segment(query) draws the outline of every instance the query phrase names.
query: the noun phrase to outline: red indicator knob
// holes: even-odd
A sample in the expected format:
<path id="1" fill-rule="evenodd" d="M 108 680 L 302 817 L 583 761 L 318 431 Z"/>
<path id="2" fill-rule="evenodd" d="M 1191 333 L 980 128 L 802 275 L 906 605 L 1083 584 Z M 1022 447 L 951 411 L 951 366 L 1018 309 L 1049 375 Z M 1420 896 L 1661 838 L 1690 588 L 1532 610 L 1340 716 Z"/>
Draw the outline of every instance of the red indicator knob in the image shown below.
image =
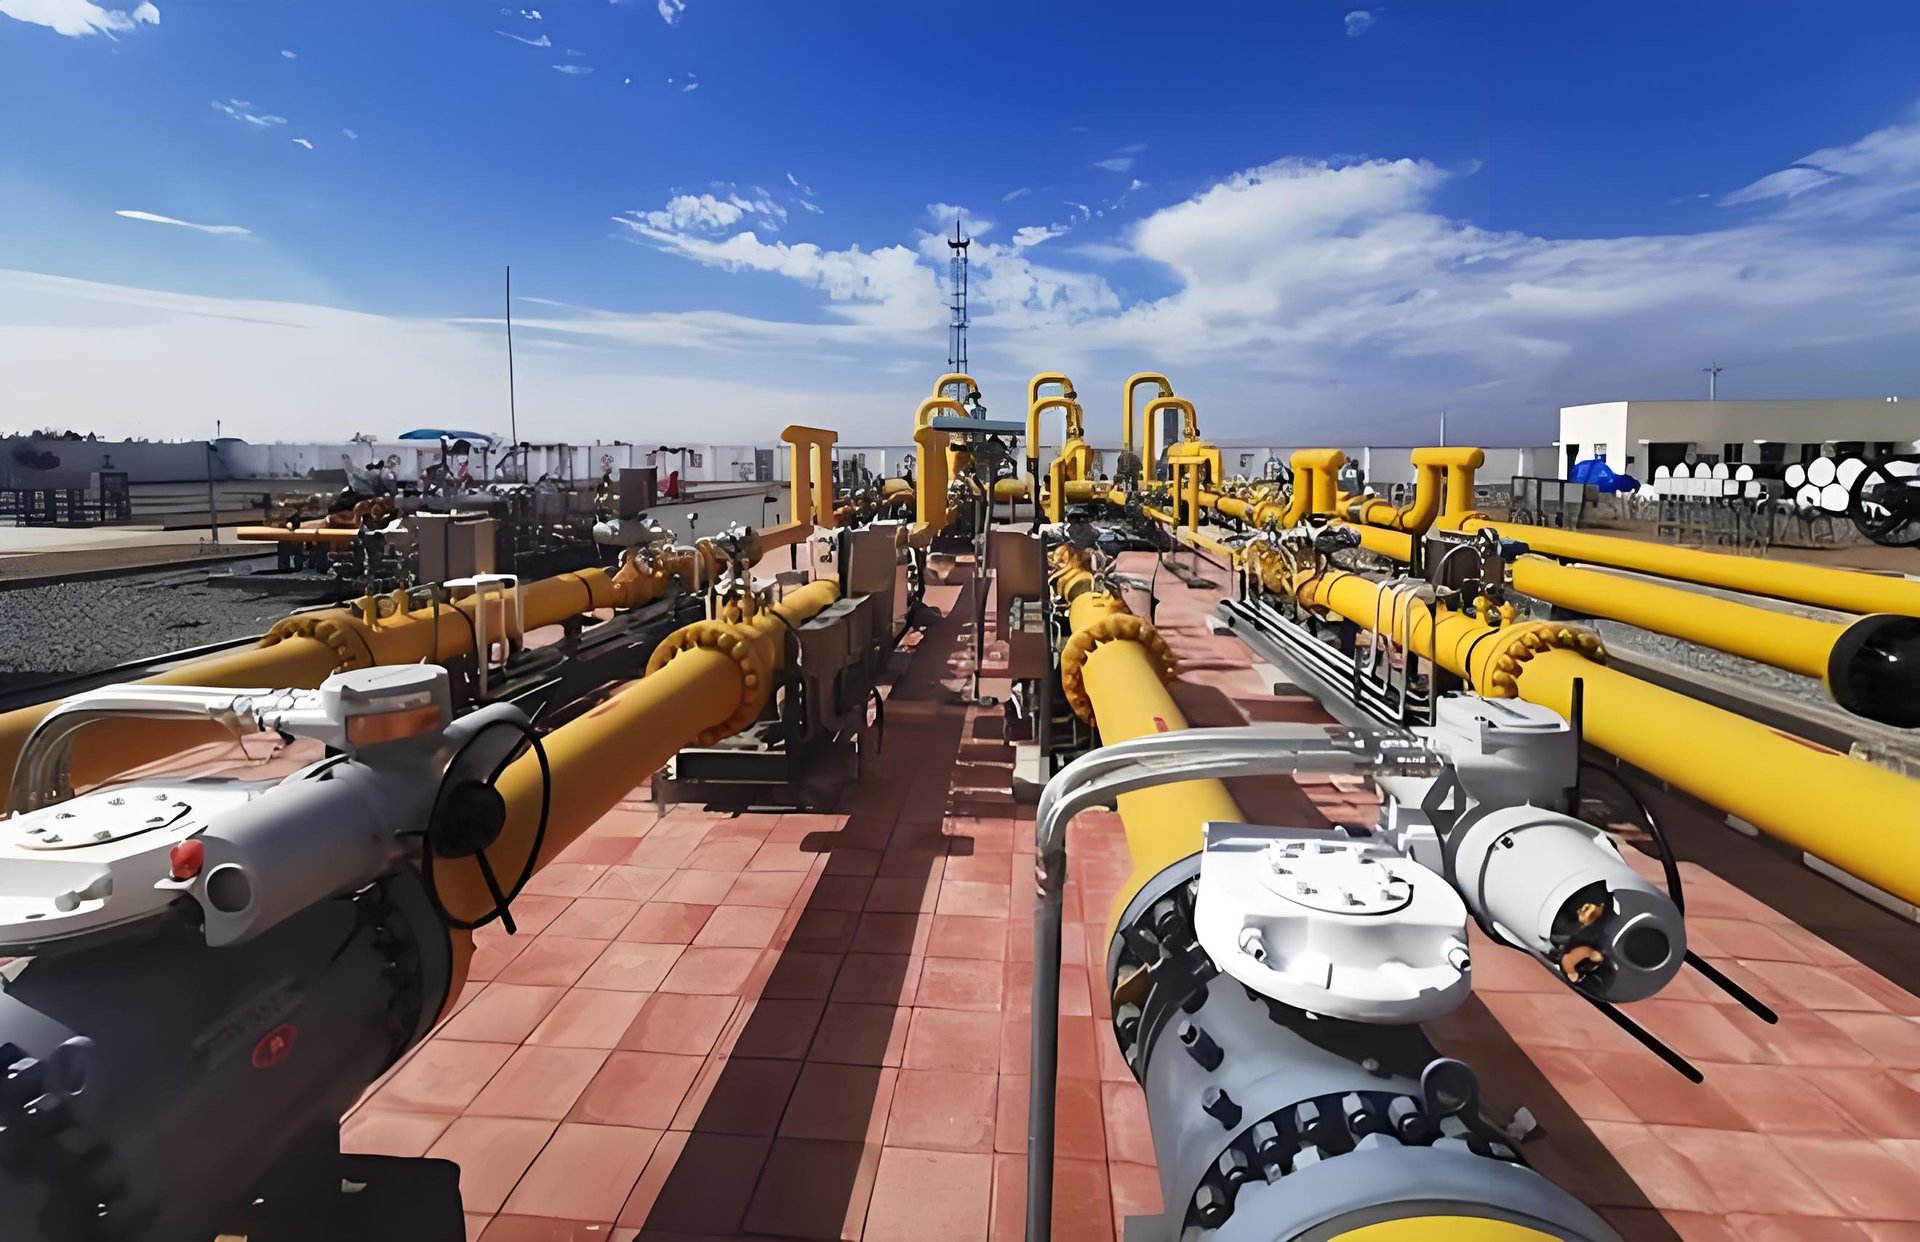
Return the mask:
<path id="1" fill-rule="evenodd" d="M 256 1045 L 251 1058 L 252 1064 L 256 1069 L 268 1069 L 280 1064 L 291 1054 L 297 1039 L 297 1029 L 291 1025 L 283 1024 L 262 1037 Z"/>
<path id="2" fill-rule="evenodd" d="M 169 853 L 171 878 L 177 881 L 191 880 L 200 874 L 205 864 L 205 851 L 203 843 L 198 838 L 184 840 L 172 847 Z"/>

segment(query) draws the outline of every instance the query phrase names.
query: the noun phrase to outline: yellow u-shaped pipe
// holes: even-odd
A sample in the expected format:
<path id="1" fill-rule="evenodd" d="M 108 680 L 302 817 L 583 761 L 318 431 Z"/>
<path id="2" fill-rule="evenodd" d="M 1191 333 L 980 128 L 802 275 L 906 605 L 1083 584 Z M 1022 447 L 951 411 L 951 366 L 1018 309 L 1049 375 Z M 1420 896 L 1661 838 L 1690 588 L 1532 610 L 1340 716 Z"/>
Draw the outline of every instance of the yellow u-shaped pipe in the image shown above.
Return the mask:
<path id="1" fill-rule="evenodd" d="M 1058 395 L 1075 398 L 1074 385 L 1070 378 L 1062 373 L 1050 372 L 1036 374 L 1028 381 L 1028 400 L 1029 410 L 1040 398 L 1040 389 L 1051 384 L 1060 386 L 1063 391 Z"/>
<path id="2" fill-rule="evenodd" d="M 1124 402 L 1123 449 L 1129 453 L 1135 452 L 1136 391 L 1139 386 L 1148 383 L 1158 384 L 1161 397 L 1171 396 L 1174 392 L 1170 381 L 1160 373 L 1141 372 L 1130 376 L 1125 385 Z"/>
<path id="3" fill-rule="evenodd" d="M 939 398 L 946 398 L 946 390 L 952 385 L 964 385 L 965 394 L 978 396 L 979 390 L 978 385 L 972 377 L 964 373 L 950 372 L 941 376 L 933 385 L 932 396 Z"/>
<path id="4" fill-rule="evenodd" d="M 1143 477 L 1150 475 L 1159 455 L 1157 430 L 1159 415 L 1163 410 L 1178 409 L 1183 413 L 1183 432 L 1190 427 L 1197 428 L 1197 416 L 1191 401 L 1170 395 L 1163 395 L 1150 402 L 1141 414 L 1143 438 L 1139 441 Z"/>

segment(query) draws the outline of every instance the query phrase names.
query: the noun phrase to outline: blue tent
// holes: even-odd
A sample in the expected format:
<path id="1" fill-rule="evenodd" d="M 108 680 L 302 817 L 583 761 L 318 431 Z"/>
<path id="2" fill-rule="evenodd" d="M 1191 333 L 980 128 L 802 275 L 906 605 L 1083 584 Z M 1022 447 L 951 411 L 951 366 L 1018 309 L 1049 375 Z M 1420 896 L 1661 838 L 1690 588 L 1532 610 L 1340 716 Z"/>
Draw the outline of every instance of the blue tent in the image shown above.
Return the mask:
<path id="1" fill-rule="evenodd" d="M 438 441 L 443 437 L 456 440 L 463 439 L 492 448 L 493 437 L 484 433 L 460 430 L 424 428 L 409 431 L 401 434 L 399 440 L 425 440 Z"/>
<path id="2" fill-rule="evenodd" d="M 1595 485 L 1602 494 L 1638 491 L 1640 484 L 1634 477 L 1614 472 L 1604 461 L 1596 458 L 1577 462 L 1569 472 L 1569 480 L 1578 483 Z"/>

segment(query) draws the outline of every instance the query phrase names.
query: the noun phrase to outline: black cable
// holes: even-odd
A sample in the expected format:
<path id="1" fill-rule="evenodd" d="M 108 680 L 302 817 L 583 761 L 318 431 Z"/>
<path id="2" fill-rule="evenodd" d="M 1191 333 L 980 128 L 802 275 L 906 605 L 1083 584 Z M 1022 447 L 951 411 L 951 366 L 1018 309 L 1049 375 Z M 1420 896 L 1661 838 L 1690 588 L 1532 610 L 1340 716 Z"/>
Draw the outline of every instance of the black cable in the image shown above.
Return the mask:
<path id="1" fill-rule="evenodd" d="M 516 933 L 509 910 L 510 903 L 521 895 L 535 872 L 548 827 L 552 786 L 551 766 L 541 736 L 529 723 L 509 717 L 505 717 L 476 732 L 454 754 L 446 769 L 452 773 L 465 753 L 491 728 L 503 726 L 516 729 L 530 745 L 538 761 L 542 776 L 540 810 L 532 842 L 521 872 L 510 891 L 502 891 L 485 854 L 499 839 L 472 854 L 496 903 L 492 911 L 478 920 L 466 920 L 455 917 L 442 902 L 434 876 L 435 852 L 432 825 L 424 835 L 421 868 L 423 883 L 432 906 L 444 923 L 455 930 L 471 931 L 500 918 L 510 934 Z M 491 790 L 518 754 L 510 752 L 489 776 L 485 784 Z"/>
<path id="2" fill-rule="evenodd" d="M 1609 778 L 1626 795 L 1657 848 L 1669 897 L 1677 913 L 1684 915 L 1685 903 L 1681 877 L 1670 842 L 1645 802 L 1615 770 L 1592 760 L 1581 759 L 1580 769 L 1595 771 Z"/>

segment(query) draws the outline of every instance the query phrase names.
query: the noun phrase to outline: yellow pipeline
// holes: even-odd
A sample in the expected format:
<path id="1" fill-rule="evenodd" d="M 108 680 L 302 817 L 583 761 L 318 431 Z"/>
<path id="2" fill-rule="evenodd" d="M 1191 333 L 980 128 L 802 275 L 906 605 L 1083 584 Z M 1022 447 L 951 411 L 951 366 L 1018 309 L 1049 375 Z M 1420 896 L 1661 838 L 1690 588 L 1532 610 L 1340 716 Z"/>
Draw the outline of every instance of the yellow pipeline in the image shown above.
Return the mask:
<path id="1" fill-rule="evenodd" d="M 1495 1219 L 1452 1215 L 1409 1217 L 1379 1222 L 1335 1235 L 1332 1242 L 1552 1242 L 1553 1236 L 1526 1226 Z"/>
<path id="2" fill-rule="evenodd" d="M 1354 573 L 1327 569 L 1301 571 L 1290 585 L 1301 603 L 1338 614 L 1359 625 L 1407 640 L 1408 646 L 1492 697 L 1521 697 L 1570 717 L 1573 681 L 1584 680 L 1583 728 L 1593 745 L 1794 847 L 1909 902 L 1920 903 L 1920 806 L 1920 783 L 1810 744 L 1680 694 L 1661 689 L 1593 661 L 1600 647 L 1593 636 L 1573 627 L 1526 622 L 1494 629 L 1458 613 L 1444 612 L 1436 619 L 1426 604 Z"/>
<path id="3" fill-rule="evenodd" d="M 1071 396 L 1061 395 L 1032 400 L 1029 405 L 1026 428 L 1028 474 L 1036 493 L 1040 482 L 1039 461 L 1042 413 L 1050 409 L 1061 409 L 1066 416 L 1067 430 L 1060 454 L 1065 455 L 1076 436 L 1075 427 L 1080 424 L 1083 416 L 1078 402 Z M 1030 388 L 1036 386 L 1041 379 L 1060 379 L 1064 382 L 1064 377 L 1036 376 Z"/>
<path id="4" fill-rule="evenodd" d="M 472 653 L 476 599 L 469 597 L 434 609 L 430 607 L 369 621 L 362 610 L 351 607 L 296 614 L 277 623 L 257 646 L 204 657 L 141 681 L 148 684 L 229 687 L 313 688 L 334 672 L 374 665 L 445 661 Z M 539 628 L 594 609 L 642 606 L 663 594 L 671 577 L 692 583 L 699 567 L 710 573 L 718 564 L 717 555 L 705 541 L 700 549 L 676 548 L 651 564 L 631 556 L 616 575 L 592 568 L 528 583 L 519 588 L 527 628 Z M 76 785 L 89 785 L 203 743 L 230 740 L 230 733 L 218 725 L 175 724 L 159 729 L 150 721 L 108 719 L 90 725 L 74 738 L 71 770 Z M 56 703 L 49 702 L 0 714 L 0 799 L 10 788 L 14 765 L 25 739 Z M 405 596 L 385 597 L 403 605 Z"/>
<path id="5" fill-rule="evenodd" d="M 1182 413 L 1182 441 L 1197 438 L 1197 417 L 1191 401 L 1167 394 L 1150 401 L 1141 414 L 1141 432 L 1140 449 L 1143 477 L 1151 477 L 1154 466 L 1160 455 L 1158 430 L 1160 413 L 1165 410 L 1176 409 Z"/>
<path id="6" fill-rule="evenodd" d="M 1160 397 L 1167 397 L 1173 395 L 1173 388 L 1167 377 L 1158 373 L 1141 372 L 1128 377 L 1124 390 L 1123 450 L 1132 454 L 1135 450 L 1134 430 L 1136 419 L 1136 389 L 1143 384 L 1152 383 L 1158 385 Z"/>
<path id="7" fill-rule="evenodd" d="M 507 807 L 506 828 L 488 858 L 498 876 L 519 876 L 535 843 L 543 791 L 548 801 L 546 830 L 534 866 L 541 869 L 685 746 L 718 741 L 757 719 L 771 696 L 774 675 L 784 661 L 785 633 L 818 613 L 838 597 L 836 583 L 816 580 L 746 622 L 701 621 L 674 633 L 656 652 L 643 679 L 628 683 L 583 715 L 544 736 L 543 743 L 551 769 L 551 782 L 544 780 L 536 757 L 528 753 L 509 766 L 496 785 Z M 476 866 L 439 861 L 436 878 L 448 910 L 460 918 L 477 918 L 493 905 Z M 470 933 L 455 933 L 455 972 L 448 998 L 459 996 L 472 946 Z"/>
<path id="8" fill-rule="evenodd" d="M 1472 510 L 1474 471 L 1485 459 L 1478 449 L 1419 450 L 1463 455 L 1448 463 L 1447 499 L 1438 527 L 1472 533 L 1486 528 L 1549 556 L 1607 566 L 1724 589 L 1859 614 L 1886 613 L 1920 617 L 1920 580 L 1780 562 L 1668 546 L 1629 539 L 1489 519 Z"/>
<path id="9" fill-rule="evenodd" d="M 950 484 L 946 451 L 948 435 L 925 426 L 923 421 L 914 435 L 920 465 L 916 488 L 916 523 L 912 538 L 916 546 L 922 547 L 947 526 L 952 516 L 948 496 Z"/>
<path id="10" fill-rule="evenodd" d="M 1520 541 L 1539 553 L 1824 608 L 1860 614 L 1891 613 L 1920 618 L 1920 581 L 1666 546 L 1628 539 L 1499 521 L 1471 515 L 1452 520 L 1442 517 L 1439 526 L 1470 533 L 1489 528 L 1504 538 Z"/>
<path id="11" fill-rule="evenodd" d="M 1103 745 L 1188 727 L 1167 686 L 1178 670 L 1164 641 L 1150 623 L 1129 613 L 1121 600 L 1098 589 L 1090 572 L 1067 556 L 1056 557 L 1054 590 L 1068 608 L 1070 636 L 1061 656 L 1061 681 L 1068 703 L 1081 718 L 1097 726 Z M 1207 779 L 1171 784 L 1121 796 L 1117 802 L 1134 868 L 1118 895 L 1110 918 L 1109 933 L 1133 895 L 1168 866 L 1201 850 L 1203 825 L 1209 821 L 1244 822 L 1245 815 L 1220 781 Z"/>

